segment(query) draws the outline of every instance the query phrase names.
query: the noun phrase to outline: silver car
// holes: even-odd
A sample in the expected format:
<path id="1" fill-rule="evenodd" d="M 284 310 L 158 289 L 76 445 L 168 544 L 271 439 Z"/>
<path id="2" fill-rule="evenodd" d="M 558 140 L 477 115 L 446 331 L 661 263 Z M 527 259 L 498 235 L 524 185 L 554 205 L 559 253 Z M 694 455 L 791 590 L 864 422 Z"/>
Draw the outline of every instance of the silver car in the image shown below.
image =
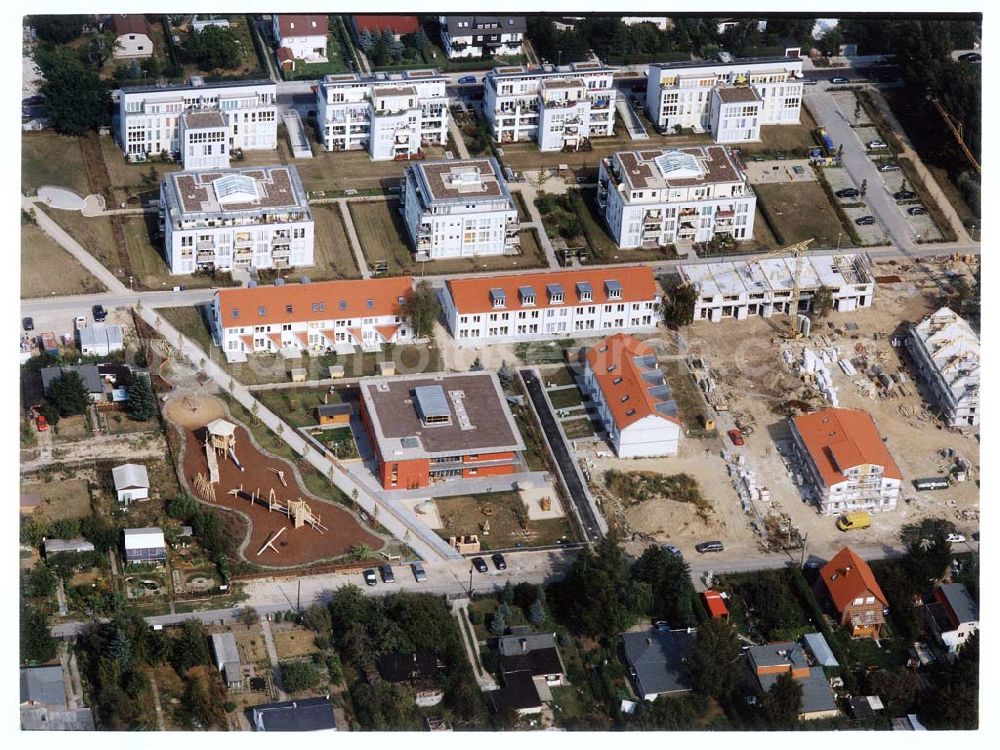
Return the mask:
<path id="1" fill-rule="evenodd" d="M 416 582 L 425 582 L 427 579 L 427 575 L 421 562 L 415 562 L 410 565 Z"/>

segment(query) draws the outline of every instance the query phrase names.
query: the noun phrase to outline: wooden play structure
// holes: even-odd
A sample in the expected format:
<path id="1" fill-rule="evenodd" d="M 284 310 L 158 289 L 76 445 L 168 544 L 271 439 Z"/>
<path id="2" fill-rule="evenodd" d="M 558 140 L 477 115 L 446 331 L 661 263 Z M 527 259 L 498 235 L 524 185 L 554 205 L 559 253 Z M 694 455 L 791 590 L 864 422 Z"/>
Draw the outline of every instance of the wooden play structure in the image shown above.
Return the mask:
<path id="1" fill-rule="evenodd" d="M 248 500 L 251 505 L 258 503 L 268 508 L 269 512 L 279 512 L 285 514 L 293 522 L 293 528 L 298 529 L 307 524 L 321 533 L 329 530 L 322 523 L 321 516 L 312 512 L 307 502 L 301 499 L 282 501 L 278 499 L 274 488 L 270 489 L 266 501 L 259 489 L 249 493 L 247 493 L 240 484 L 239 488 L 229 490 L 228 494 Z"/>
<path id="2" fill-rule="evenodd" d="M 263 552 L 269 548 L 273 550 L 277 555 L 278 551 L 274 544 L 274 543 L 286 529 L 286 527 L 281 527 L 278 531 L 271 535 L 261 548 L 257 551 L 257 556 L 260 556 Z"/>
<path id="3" fill-rule="evenodd" d="M 283 487 L 288 487 L 287 482 L 285 478 L 285 474 L 283 470 L 268 467 L 268 470 L 276 474 Z"/>
<path id="4" fill-rule="evenodd" d="M 218 483 L 219 479 L 218 470 L 218 457 L 228 455 L 241 472 L 245 470 L 235 454 L 236 438 L 236 425 L 223 419 L 215 419 L 206 426 L 205 447 L 206 458 L 208 462 L 211 482 Z"/>
<path id="5" fill-rule="evenodd" d="M 194 482 L 196 491 L 203 499 L 214 503 L 216 500 L 216 496 L 213 482 L 207 477 L 203 473 L 199 472 L 196 476 Z"/>

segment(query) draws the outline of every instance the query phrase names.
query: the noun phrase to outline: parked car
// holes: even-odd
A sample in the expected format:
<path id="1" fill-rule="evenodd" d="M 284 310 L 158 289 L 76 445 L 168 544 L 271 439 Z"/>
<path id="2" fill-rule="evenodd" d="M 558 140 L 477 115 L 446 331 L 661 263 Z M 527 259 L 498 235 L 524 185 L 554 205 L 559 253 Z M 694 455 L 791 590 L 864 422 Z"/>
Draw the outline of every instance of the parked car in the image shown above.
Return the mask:
<path id="1" fill-rule="evenodd" d="M 383 564 L 379 566 L 379 572 L 382 579 L 383 583 L 394 583 L 395 579 L 391 564 Z"/>
<path id="2" fill-rule="evenodd" d="M 879 164 L 877 168 L 879 172 L 884 172 L 901 171 L 901 167 L 897 164 L 889 162 L 884 162 Z"/>
<path id="3" fill-rule="evenodd" d="M 48 423 L 46 417 L 43 415 L 38 415 L 36 418 L 36 427 L 39 432 L 48 430 Z"/>
<path id="4" fill-rule="evenodd" d="M 23 330 L 29 332 L 34 330 L 34 323 L 32 317 L 25 317 L 22 322 Z"/>
<path id="5" fill-rule="evenodd" d="M 497 570 L 507 570 L 507 565 L 505 559 L 501 553 L 495 553 L 491 558 Z"/>
<path id="6" fill-rule="evenodd" d="M 674 545 L 670 544 L 663 544 L 660 548 L 668 553 L 677 558 L 681 558 L 683 555 L 680 549 Z"/>
<path id="7" fill-rule="evenodd" d="M 839 198 L 852 198 L 860 196 L 860 190 L 856 188 L 845 188 L 835 192 L 835 196 Z"/>
<path id="8" fill-rule="evenodd" d="M 857 511 L 843 514 L 836 522 L 836 527 L 842 531 L 863 530 L 871 527 L 872 523 L 872 519 L 871 514 L 866 511 Z"/>
<path id="9" fill-rule="evenodd" d="M 962 62 L 981 62 L 982 56 L 980 53 L 970 52 L 958 56 L 958 60 Z"/>
<path id="10" fill-rule="evenodd" d="M 911 200 L 916 198 L 917 196 L 915 192 L 906 190 L 900 190 L 893 194 L 894 199 L 899 200 Z"/>
<path id="11" fill-rule="evenodd" d="M 803 85 L 808 86 L 817 85 L 818 81 L 817 81 L 813 79 L 806 79 L 803 81 Z"/>
<path id="12" fill-rule="evenodd" d="M 477 79 L 472 74 L 467 76 L 463 76 L 458 79 L 458 84 L 475 84 Z"/>
<path id="13" fill-rule="evenodd" d="M 913 206 L 907 209 L 907 213 L 912 216 L 927 215 L 927 210 L 922 206 Z"/>
<path id="14" fill-rule="evenodd" d="M 723 542 L 715 540 L 716 541 L 710 541 L 697 544 L 695 548 L 699 553 L 718 552 L 722 552 L 724 548 Z"/>
<path id="15" fill-rule="evenodd" d="M 830 83 L 836 85 L 842 85 L 850 83 L 849 79 L 842 77 L 834 77 L 830 79 Z"/>
<path id="16" fill-rule="evenodd" d="M 745 444 L 745 440 L 740 430 L 735 428 L 728 431 L 727 433 L 731 440 L 734 446 L 741 446 Z"/>
<path id="17" fill-rule="evenodd" d="M 416 582 L 425 582 L 427 579 L 427 575 L 421 562 L 415 562 L 410 565 Z"/>
<path id="18" fill-rule="evenodd" d="M 94 319 L 97 323 L 105 320 L 107 316 L 107 312 L 103 305 L 98 304 L 93 306 L 92 310 Z"/>
<path id="19" fill-rule="evenodd" d="M 876 224 L 876 220 L 874 216 L 867 215 L 855 219 L 855 224 L 859 226 L 871 226 Z"/>
<path id="20" fill-rule="evenodd" d="M 867 148 L 871 150 L 876 150 L 887 149 L 888 145 L 884 142 L 879 140 L 872 140 L 866 144 Z"/>
<path id="21" fill-rule="evenodd" d="M 953 533 L 951 533 L 946 536 L 946 541 L 950 543 L 962 543 L 966 542 L 966 538 L 964 535 Z"/>
<path id="22" fill-rule="evenodd" d="M 473 566 L 477 572 L 484 573 L 488 572 L 488 567 L 485 561 L 482 557 L 476 557 L 472 558 L 471 562 Z"/>
<path id="23" fill-rule="evenodd" d="M 376 574 L 374 569 L 367 569 L 362 572 L 363 578 L 367 586 L 375 586 L 377 583 L 377 579 Z"/>

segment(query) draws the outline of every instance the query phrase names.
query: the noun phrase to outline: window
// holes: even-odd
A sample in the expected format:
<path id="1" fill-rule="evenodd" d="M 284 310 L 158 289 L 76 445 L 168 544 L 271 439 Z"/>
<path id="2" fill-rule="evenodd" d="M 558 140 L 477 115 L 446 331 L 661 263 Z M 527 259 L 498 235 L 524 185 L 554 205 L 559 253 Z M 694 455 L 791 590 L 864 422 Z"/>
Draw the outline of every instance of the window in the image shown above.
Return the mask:
<path id="1" fill-rule="evenodd" d="M 320 312 L 325 310 L 325 303 L 312 303 L 311 308 L 313 312 Z"/>
<path id="2" fill-rule="evenodd" d="M 265 306 L 261 306 L 259 307 L 258 308 L 258 316 L 262 316 L 266 315 L 266 308 Z"/>
<path id="3" fill-rule="evenodd" d="M 293 312 L 293 306 L 289 304 L 285 306 L 285 312 L 289 314 Z"/>
<path id="4" fill-rule="evenodd" d="M 234 308 L 231 312 L 231 317 L 234 318 L 239 318 L 239 310 Z"/>

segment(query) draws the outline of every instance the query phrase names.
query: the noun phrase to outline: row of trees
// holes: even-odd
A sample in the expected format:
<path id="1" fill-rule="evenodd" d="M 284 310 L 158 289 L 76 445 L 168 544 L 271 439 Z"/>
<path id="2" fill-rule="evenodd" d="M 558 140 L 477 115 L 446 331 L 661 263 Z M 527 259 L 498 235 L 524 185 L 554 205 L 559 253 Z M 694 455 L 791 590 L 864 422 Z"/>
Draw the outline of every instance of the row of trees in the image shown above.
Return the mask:
<path id="1" fill-rule="evenodd" d="M 415 58 L 420 56 L 430 45 L 430 40 L 421 27 L 416 33 L 404 35 L 398 40 L 390 29 L 384 29 L 380 32 L 363 31 L 359 34 L 358 45 L 367 58 L 377 67 L 402 63 L 404 57 Z"/>

